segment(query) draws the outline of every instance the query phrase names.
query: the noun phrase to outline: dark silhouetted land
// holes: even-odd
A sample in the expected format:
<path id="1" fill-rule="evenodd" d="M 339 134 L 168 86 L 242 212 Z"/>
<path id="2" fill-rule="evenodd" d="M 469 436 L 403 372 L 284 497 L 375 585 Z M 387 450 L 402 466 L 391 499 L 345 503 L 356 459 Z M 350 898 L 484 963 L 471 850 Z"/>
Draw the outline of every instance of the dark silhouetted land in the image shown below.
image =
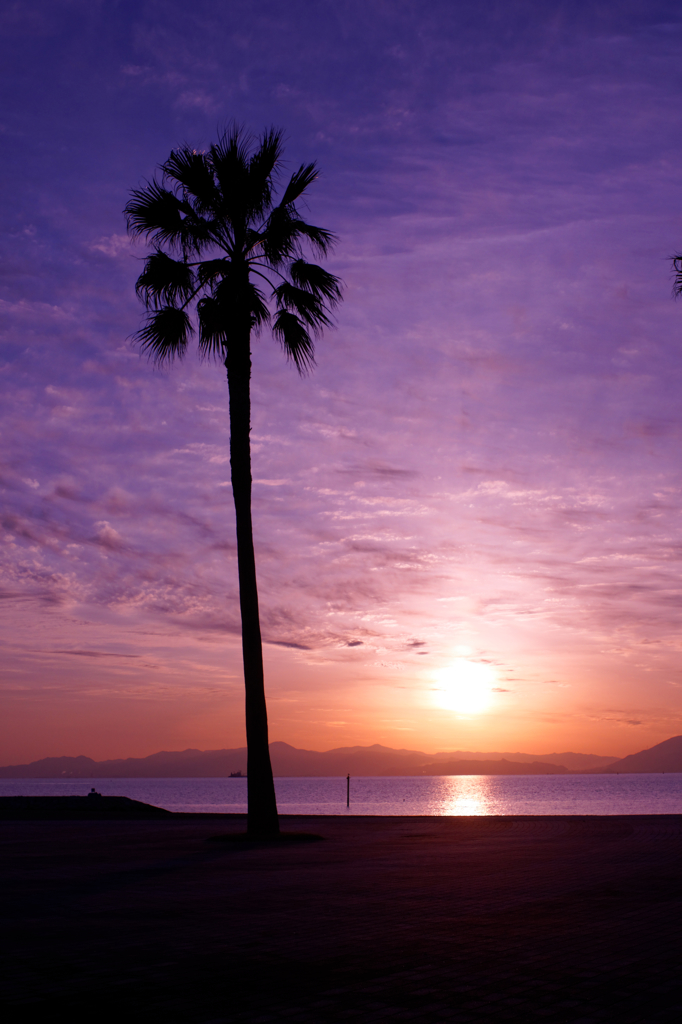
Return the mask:
<path id="1" fill-rule="evenodd" d="M 92 794 L 88 796 L 10 796 L 0 797 L 0 821 L 20 820 L 155 820 L 172 817 L 174 812 L 125 797 Z"/>
<path id="2" fill-rule="evenodd" d="M 451 751 L 429 755 L 421 751 L 397 750 L 379 745 L 338 748 L 323 752 L 299 749 L 282 742 L 272 742 L 270 748 L 273 770 L 276 776 L 299 777 L 345 776 L 349 772 L 355 776 L 404 776 L 430 774 L 510 774 L 503 764 L 498 772 L 492 769 L 481 770 L 480 762 L 511 762 L 519 767 L 514 774 L 536 774 L 534 768 L 524 769 L 523 765 L 535 762 L 549 764 L 551 770 L 587 770 L 607 766 L 617 759 L 610 757 L 569 752 L 544 755 L 537 755 L 520 752 L 487 752 Z M 210 751 L 189 749 L 184 751 L 163 751 L 146 757 L 96 761 L 86 756 L 45 758 L 28 764 L 0 767 L 0 778 L 94 778 L 227 777 L 234 771 L 246 772 L 248 751 L 244 748 Z M 437 773 L 432 770 L 434 763 L 475 762 L 470 768 Z"/>
<path id="3" fill-rule="evenodd" d="M 556 774 L 566 771 L 593 773 L 633 773 L 682 772 L 682 737 L 673 737 L 647 750 L 619 759 L 598 755 L 570 752 L 536 755 L 519 752 L 442 752 L 432 755 L 419 751 L 391 749 L 377 744 L 367 747 L 338 748 L 323 752 L 298 749 L 282 742 L 271 742 L 270 749 L 274 775 L 282 777 L 298 777 L 365 776 Z M 46 758 L 26 764 L 0 767 L 0 778 L 194 778 L 227 777 L 234 772 L 246 773 L 247 752 L 245 747 L 218 751 L 163 751 L 146 757 L 97 761 L 84 756 Z"/>
<path id="4" fill-rule="evenodd" d="M 653 747 L 625 757 L 599 769 L 601 773 L 663 773 L 668 772 L 675 773 L 682 772 L 682 736 L 676 736 L 662 742 Z"/>
<path id="5" fill-rule="evenodd" d="M 436 762 L 423 768 L 421 774 L 437 776 L 456 775 L 536 775 L 563 774 L 567 773 L 566 767 L 546 762 L 518 762 L 502 760 L 465 760 L 441 762 Z"/>
<path id="6" fill-rule="evenodd" d="M 244 831 L 244 817 L 170 816 L 163 820 L 2 822 L 5 1019 L 12 1022 L 46 1020 L 183 1024 L 235 1024 L 415 1021 L 425 1024 L 529 1024 L 619 1024 L 675 1022 L 682 1020 L 682 982 L 679 969 L 682 932 L 682 816 L 409 818 L 283 817 L 285 831 L 321 834 L 324 842 L 274 845 L 207 841 L 217 834 Z"/>

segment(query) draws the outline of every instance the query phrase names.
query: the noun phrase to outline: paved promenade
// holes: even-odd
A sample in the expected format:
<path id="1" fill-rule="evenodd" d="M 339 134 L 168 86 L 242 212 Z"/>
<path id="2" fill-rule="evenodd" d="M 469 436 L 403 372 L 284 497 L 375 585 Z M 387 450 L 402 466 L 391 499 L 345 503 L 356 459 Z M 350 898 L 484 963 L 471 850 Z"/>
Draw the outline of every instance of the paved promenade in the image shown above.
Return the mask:
<path id="1" fill-rule="evenodd" d="M 239 818 L 204 819 L 199 816 L 165 821 L 1 822 L 5 1021 L 148 1022 L 155 1024 L 220 1024 L 365 1022 L 605 1024 L 682 1022 L 682 816 L 455 818 L 283 818 L 285 830 L 320 833 L 324 841 L 267 845 L 206 841 L 218 833 L 245 828 Z"/>

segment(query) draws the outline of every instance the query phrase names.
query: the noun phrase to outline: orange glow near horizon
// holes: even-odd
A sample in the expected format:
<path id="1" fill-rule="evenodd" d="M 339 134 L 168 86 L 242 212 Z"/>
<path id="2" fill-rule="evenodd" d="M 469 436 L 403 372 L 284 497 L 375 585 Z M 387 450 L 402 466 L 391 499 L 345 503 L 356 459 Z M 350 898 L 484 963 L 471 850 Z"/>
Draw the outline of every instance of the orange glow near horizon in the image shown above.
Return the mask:
<path id="1" fill-rule="evenodd" d="M 367 645 L 351 649 L 295 650 L 266 645 L 266 675 L 270 739 L 313 751 L 375 744 L 434 753 L 449 751 L 519 751 L 539 755 L 568 750 L 621 757 L 653 745 L 682 731 L 682 718 L 662 698 L 656 716 L 633 715 L 630 709 L 639 695 L 642 668 L 624 660 L 614 666 L 612 653 L 576 654 L 556 644 L 531 651 L 502 645 L 507 637 L 491 635 L 445 653 L 440 668 L 429 669 L 411 651 L 395 653 L 395 664 L 387 664 Z M 48 756 L 143 757 L 161 750 L 236 748 L 244 745 L 244 700 L 238 639 L 161 637 L 153 647 L 148 634 L 125 633 L 127 646 L 118 649 L 139 657 L 104 656 L 108 637 L 57 612 L 45 617 L 54 627 L 42 650 L 29 657 L 5 645 L 5 670 L 16 679 L 0 717 L 0 764 L 20 764 Z M 58 642 L 57 631 L 72 635 L 69 651 Z M 649 658 L 662 657 L 653 644 L 645 650 Z M 97 658 L 84 656 L 89 650 L 102 652 Z M 671 699 L 680 691 L 669 685 Z M 481 655 L 492 650 L 494 661 Z"/>

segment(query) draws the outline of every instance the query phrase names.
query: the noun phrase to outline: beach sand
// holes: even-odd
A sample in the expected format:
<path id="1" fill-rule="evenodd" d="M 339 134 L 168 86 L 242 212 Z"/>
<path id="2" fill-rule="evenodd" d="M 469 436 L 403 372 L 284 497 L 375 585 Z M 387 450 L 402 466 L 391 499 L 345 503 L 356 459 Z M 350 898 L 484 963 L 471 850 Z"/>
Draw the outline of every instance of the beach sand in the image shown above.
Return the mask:
<path id="1" fill-rule="evenodd" d="M 162 821 L 1 821 L 3 865 L 4 1015 L 5 1021 L 129 1021 L 249 1024 L 257 1022 L 543 1022 L 569 1024 L 681 1021 L 682 1017 L 682 816 L 448 818 L 282 817 L 283 829 L 320 834 L 324 841 L 267 845 L 206 841 L 215 834 L 245 829 L 242 817 L 205 818 L 198 815 Z"/>

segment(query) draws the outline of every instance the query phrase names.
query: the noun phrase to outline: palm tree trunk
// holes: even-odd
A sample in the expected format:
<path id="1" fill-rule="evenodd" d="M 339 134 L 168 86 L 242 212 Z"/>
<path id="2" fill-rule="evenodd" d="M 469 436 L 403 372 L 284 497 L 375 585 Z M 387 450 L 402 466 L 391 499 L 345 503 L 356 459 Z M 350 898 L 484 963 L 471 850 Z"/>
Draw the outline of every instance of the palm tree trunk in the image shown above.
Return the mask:
<path id="1" fill-rule="evenodd" d="M 248 811 L 247 831 L 251 834 L 265 836 L 280 833 L 269 749 L 261 638 L 251 512 L 250 397 L 251 360 L 250 355 L 250 327 L 240 332 L 239 342 L 230 345 L 225 363 L 227 370 L 229 395 L 231 476 L 236 515 L 237 546 L 246 711 Z"/>

